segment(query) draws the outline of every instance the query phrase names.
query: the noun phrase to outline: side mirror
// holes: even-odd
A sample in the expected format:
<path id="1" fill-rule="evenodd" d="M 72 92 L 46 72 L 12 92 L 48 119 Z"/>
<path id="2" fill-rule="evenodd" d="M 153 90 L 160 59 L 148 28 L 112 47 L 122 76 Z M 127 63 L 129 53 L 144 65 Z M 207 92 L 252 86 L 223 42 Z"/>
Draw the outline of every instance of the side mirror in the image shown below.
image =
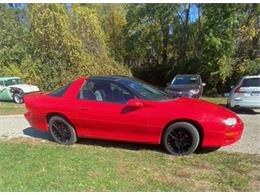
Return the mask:
<path id="1" fill-rule="evenodd" d="M 138 99 L 130 99 L 127 103 L 127 107 L 133 108 L 137 108 L 135 109 L 140 108 L 144 107 L 144 104 L 142 100 Z"/>
<path id="2" fill-rule="evenodd" d="M 206 83 L 202 83 L 202 86 L 205 87 L 206 85 Z"/>

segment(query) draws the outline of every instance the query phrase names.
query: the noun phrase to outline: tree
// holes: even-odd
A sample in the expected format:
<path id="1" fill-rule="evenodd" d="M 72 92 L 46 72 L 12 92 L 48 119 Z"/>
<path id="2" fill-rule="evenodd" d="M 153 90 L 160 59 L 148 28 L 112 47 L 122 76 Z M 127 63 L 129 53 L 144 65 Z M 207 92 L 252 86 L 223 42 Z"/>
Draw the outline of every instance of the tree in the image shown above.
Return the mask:
<path id="1" fill-rule="evenodd" d="M 26 37 L 28 36 L 28 32 L 26 28 L 18 21 L 18 10 L 15 10 L 10 8 L 5 4 L 1 4 L 0 7 L 0 27 L 1 25 L 0 32 L 0 67 L 1 71 L 0 74 L 2 76 L 6 76 L 7 74 L 12 75 L 16 74 L 17 76 L 21 75 L 21 72 L 19 66 L 23 58 L 26 54 Z"/>
<path id="2" fill-rule="evenodd" d="M 97 8 L 97 13 L 100 18 L 102 28 L 105 33 L 107 41 L 107 45 L 109 49 L 111 54 L 114 58 L 117 61 L 121 63 L 123 62 L 125 53 L 123 45 L 123 35 L 122 31 L 126 24 L 125 13 L 125 6 L 120 4 L 100 4 Z"/>
<path id="3" fill-rule="evenodd" d="M 107 49 L 104 38 L 104 34 L 97 18 L 95 10 L 87 7 L 82 7 L 74 4 L 70 13 L 63 4 L 34 4 L 29 7 L 31 16 L 31 36 L 30 40 L 31 42 L 30 55 L 26 58 L 26 62 L 31 64 L 29 72 L 38 75 L 37 80 L 44 90 L 49 90 L 65 84 L 81 75 L 112 74 L 129 74 L 127 68 L 119 65 L 107 56 Z"/>

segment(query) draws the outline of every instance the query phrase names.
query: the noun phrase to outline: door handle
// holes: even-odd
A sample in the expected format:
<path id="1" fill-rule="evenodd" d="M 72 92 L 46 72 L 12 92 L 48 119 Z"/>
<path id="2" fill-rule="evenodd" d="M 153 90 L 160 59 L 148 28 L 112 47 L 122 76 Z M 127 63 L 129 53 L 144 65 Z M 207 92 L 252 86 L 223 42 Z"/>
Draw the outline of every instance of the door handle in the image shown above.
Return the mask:
<path id="1" fill-rule="evenodd" d="M 80 109 L 85 111 L 90 110 L 86 107 L 81 107 Z"/>

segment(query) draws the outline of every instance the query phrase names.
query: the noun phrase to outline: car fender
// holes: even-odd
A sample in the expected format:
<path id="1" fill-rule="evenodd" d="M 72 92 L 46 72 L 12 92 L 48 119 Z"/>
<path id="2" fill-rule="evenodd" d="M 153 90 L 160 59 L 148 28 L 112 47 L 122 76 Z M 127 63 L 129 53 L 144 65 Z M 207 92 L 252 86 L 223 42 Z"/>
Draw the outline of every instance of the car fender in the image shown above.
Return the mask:
<path id="1" fill-rule="evenodd" d="M 10 90 L 10 88 L 8 87 L 3 87 L 0 91 L 0 100 L 12 100 L 13 94 Z"/>

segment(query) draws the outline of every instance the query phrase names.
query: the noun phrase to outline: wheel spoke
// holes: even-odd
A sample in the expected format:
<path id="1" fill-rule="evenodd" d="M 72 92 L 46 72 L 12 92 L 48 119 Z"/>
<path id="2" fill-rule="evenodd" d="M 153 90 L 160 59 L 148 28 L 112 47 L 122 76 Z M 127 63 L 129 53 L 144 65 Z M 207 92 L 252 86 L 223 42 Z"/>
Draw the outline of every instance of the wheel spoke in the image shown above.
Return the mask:
<path id="1" fill-rule="evenodd" d="M 173 140 L 176 140 L 177 139 L 173 132 L 170 132 L 169 135 Z"/>
<path id="2" fill-rule="evenodd" d="M 69 141 L 71 137 L 71 132 L 70 134 L 69 127 L 67 125 L 62 122 L 58 121 L 55 121 L 52 125 L 51 129 L 54 135 L 60 142 L 65 143 Z"/>
<path id="3" fill-rule="evenodd" d="M 175 153 L 180 154 L 184 153 L 188 151 L 192 145 L 193 140 L 192 137 L 187 129 L 181 128 L 176 128 L 178 129 L 174 129 L 169 132 L 168 135 L 167 143 L 170 149 Z"/>
<path id="4" fill-rule="evenodd" d="M 56 123 L 55 121 L 52 125 L 57 131 L 59 128 L 57 124 Z"/>

